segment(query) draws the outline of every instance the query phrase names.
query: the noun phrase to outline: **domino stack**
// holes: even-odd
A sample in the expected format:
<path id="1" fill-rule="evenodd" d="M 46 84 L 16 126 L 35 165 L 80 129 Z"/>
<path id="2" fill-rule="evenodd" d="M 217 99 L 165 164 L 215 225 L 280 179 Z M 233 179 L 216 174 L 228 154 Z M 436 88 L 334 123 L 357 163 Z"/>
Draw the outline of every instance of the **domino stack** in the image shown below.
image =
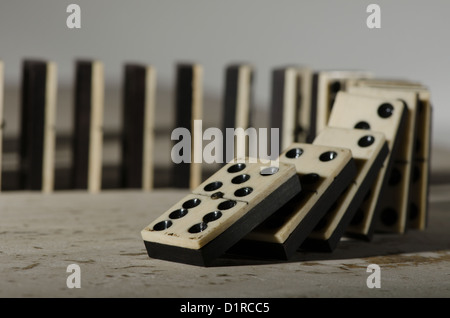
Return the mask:
<path id="1" fill-rule="evenodd" d="M 211 265 L 217 257 L 227 254 L 275 259 L 289 259 L 298 251 L 334 251 L 344 236 L 370 241 L 375 233 L 386 232 L 404 234 L 408 228 L 424 230 L 427 222 L 431 116 L 430 93 L 426 87 L 416 82 L 377 79 L 368 71 L 324 71 L 314 72 L 298 65 L 274 68 L 272 75 L 272 95 L 270 115 L 270 127 L 279 129 L 281 155 L 276 161 L 280 168 L 233 160 L 141 231 L 149 257 L 199 265 Z M 230 119 L 239 112 L 248 114 L 248 105 L 227 102 L 224 109 L 224 128 L 231 123 Z M 285 174 L 289 169 L 291 178 L 274 178 L 275 174 Z M 266 192 L 266 199 L 262 205 L 256 196 Z M 260 177 L 263 169 L 272 171 L 269 177 Z M 288 196 L 280 197 L 280 191 L 289 192 Z M 294 173 L 299 184 L 292 182 Z M 200 204 L 194 206 L 189 203 L 194 200 Z M 227 211 L 232 201 L 234 210 Z"/>
<path id="2" fill-rule="evenodd" d="M 225 162 L 217 172 L 202 181 L 202 165 L 191 156 L 192 163 L 173 164 L 172 187 L 189 189 L 189 193 L 140 231 L 149 257 L 209 267 L 218 258 L 227 254 L 275 259 L 289 259 L 298 251 L 334 251 L 343 237 L 371 241 L 376 233 L 406 233 L 408 229 L 423 230 L 427 228 L 432 111 L 430 90 L 420 83 L 404 80 L 379 79 L 367 71 L 313 71 L 307 67 L 293 64 L 274 68 L 272 74 L 269 127 L 279 129 L 279 156 L 270 160 L 245 156 L 230 159 L 225 155 L 230 149 L 226 138 L 222 149 Z M 55 121 L 57 86 L 56 64 L 48 61 L 25 60 L 22 69 L 19 183 L 21 189 L 54 192 Z M 150 65 L 130 63 L 124 65 L 120 176 L 120 188 L 135 188 L 147 191 L 153 190 L 154 117 L 156 105 L 156 69 Z M 74 125 L 72 149 L 71 188 L 95 193 L 102 189 L 102 164 L 104 93 L 103 63 L 96 60 L 78 60 L 75 64 L 74 107 Z M 254 67 L 246 62 L 226 66 L 221 124 L 223 132 L 228 128 L 250 129 L 252 122 Z M 194 121 L 203 118 L 203 67 L 195 63 L 176 64 L 175 111 L 174 127 L 188 129 L 194 141 L 196 133 Z M 0 85 L 0 119 L 3 123 L 3 85 Z M 0 78 L 3 82 L 3 64 L 0 62 Z"/>

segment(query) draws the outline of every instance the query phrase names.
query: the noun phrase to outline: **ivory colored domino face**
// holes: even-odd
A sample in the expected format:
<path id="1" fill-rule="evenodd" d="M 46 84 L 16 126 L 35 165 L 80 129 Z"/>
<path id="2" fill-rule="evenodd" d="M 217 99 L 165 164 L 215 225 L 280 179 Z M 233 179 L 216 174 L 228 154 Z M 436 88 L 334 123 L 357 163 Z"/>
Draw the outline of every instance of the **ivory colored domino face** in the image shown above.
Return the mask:
<path id="1" fill-rule="evenodd" d="M 396 159 L 405 162 L 409 162 L 413 159 L 414 143 L 416 139 L 417 123 L 417 111 L 419 99 L 418 98 L 418 94 L 412 91 L 402 91 L 382 88 L 362 87 L 351 86 L 346 90 L 350 93 L 379 98 L 394 99 L 402 100 L 408 108 L 408 113 L 406 121 L 405 134 L 403 137 Z"/>
<path id="2" fill-rule="evenodd" d="M 400 183 L 401 185 L 391 189 L 396 191 L 392 198 L 398 198 L 398 204 L 388 203 L 384 197 L 380 204 L 380 217 L 375 222 L 375 230 L 381 232 L 385 232 L 404 233 L 407 227 L 408 206 L 407 202 L 410 196 L 410 183 L 411 165 L 414 158 L 414 146 L 416 141 L 417 131 L 417 113 L 419 100 L 418 93 L 414 91 L 404 90 L 400 90 L 389 88 L 353 86 L 348 88 L 349 93 L 360 94 L 367 96 L 398 99 L 406 103 L 408 109 L 408 113 L 400 147 L 394 159 L 399 170 L 402 171 L 401 176 L 406 179 Z M 387 213 L 392 213 L 392 217 L 386 217 Z M 405 165 L 404 168 L 399 166 Z M 394 223 L 392 220 L 396 220 Z"/>
<path id="3" fill-rule="evenodd" d="M 316 225 L 331 205 L 348 185 L 355 176 L 356 168 L 349 149 L 300 143 L 293 143 L 279 158 L 281 162 L 294 164 L 302 186 L 302 192 L 259 226 L 233 247 L 232 252 L 262 255 L 267 255 L 272 257 L 288 259 L 294 254 L 303 241 Z"/>
<path id="4" fill-rule="evenodd" d="M 373 233 L 373 227 L 379 201 L 383 199 L 383 194 L 395 155 L 397 151 L 400 138 L 400 133 L 404 126 L 407 110 L 405 105 L 400 100 L 371 97 L 344 92 L 338 92 L 328 125 L 332 127 L 352 128 L 380 132 L 384 133 L 389 149 L 389 153 L 385 160 L 379 172 L 376 180 L 371 186 L 370 193 L 359 210 L 357 217 L 351 223 L 346 230 L 349 235 L 361 237 L 370 240 Z"/>
<path id="5" fill-rule="evenodd" d="M 141 231 L 142 237 L 145 242 L 149 256 L 164 259 L 200 265 L 207 265 L 282 206 L 300 192 L 301 187 L 293 165 L 279 163 L 278 167 L 268 167 L 264 165 L 247 160 L 243 162 L 227 164 L 191 193 L 169 209 L 158 218 Z M 233 183 L 237 177 L 241 182 Z"/>
<path id="6" fill-rule="evenodd" d="M 322 145 L 338 145 L 342 147 L 350 149 L 357 166 L 357 174 L 352 183 L 328 212 L 311 234 L 303 246 L 309 249 L 324 249 L 332 251 L 337 245 L 349 223 L 355 214 L 368 190 L 374 182 L 385 159 L 389 152 L 386 140 L 383 133 L 356 129 L 349 129 L 330 127 L 326 127 L 316 138 L 313 144 Z"/>
<path id="7" fill-rule="evenodd" d="M 313 90 L 311 116 L 311 128 L 310 141 L 312 141 L 317 134 L 324 128 L 326 128 L 330 113 L 333 106 L 336 95 L 340 90 L 345 90 L 347 81 L 354 79 L 367 78 L 372 76 L 369 72 L 361 71 L 324 71 L 315 73 L 313 77 Z"/>

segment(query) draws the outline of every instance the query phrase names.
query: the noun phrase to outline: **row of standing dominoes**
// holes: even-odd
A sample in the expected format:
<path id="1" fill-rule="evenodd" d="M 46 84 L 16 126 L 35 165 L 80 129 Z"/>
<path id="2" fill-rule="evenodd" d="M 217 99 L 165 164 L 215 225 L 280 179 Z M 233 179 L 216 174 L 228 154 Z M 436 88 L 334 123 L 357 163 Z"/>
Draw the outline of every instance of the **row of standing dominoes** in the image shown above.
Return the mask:
<path id="1" fill-rule="evenodd" d="M 289 66 L 273 70 L 270 126 L 280 128 L 280 151 L 285 150 L 293 142 L 314 142 L 319 132 L 328 126 L 367 129 L 383 132 L 388 140 L 390 153 L 378 175 L 376 183 L 372 185 L 346 232 L 349 235 L 370 239 L 374 230 L 403 233 L 408 227 L 422 229 L 426 227 L 431 120 L 430 94 L 427 88 L 416 82 L 373 79 L 369 72 L 313 72 L 306 67 Z M 21 188 L 48 191 L 53 190 L 53 179 L 56 97 L 56 64 L 44 61 L 26 61 L 23 65 L 20 155 L 20 180 Z M 140 187 L 151 190 L 153 180 L 152 152 L 156 77 L 152 66 L 127 64 L 125 68 L 121 178 L 122 187 Z M 103 99 L 103 64 L 98 61 L 77 61 L 76 68 L 72 184 L 73 188 L 86 189 L 93 192 L 100 190 L 101 182 Z M 223 128 L 249 127 L 251 123 L 253 68 L 246 64 L 235 64 L 226 69 L 224 97 Z M 177 68 L 176 103 L 176 127 L 184 127 L 195 133 L 192 126 L 193 120 L 202 118 L 202 66 L 195 64 L 180 64 Z M 201 164 L 174 164 L 173 186 L 196 188 L 201 182 Z M 379 112 L 371 114 L 359 105 L 367 104 L 371 107 L 389 105 L 393 109 L 400 109 L 399 100 L 405 106 L 403 110 L 386 111 L 395 115 L 382 117 Z M 356 123 L 351 116 L 343 114 L 355 114 L 359 111 L 361 115 Z M 386 124 L 389 119 L 399 121 Z M 339 109 L 331 116 L 333 108 Z"/>
<path id="2" fill-rule="evenodd" d="M 413 228 L 424 229 L 426 225 L 430 142 L 431 111 L 429 91 L 422 85 L 405 81 L 388 81 L 368 79 L 365 72 L 322 72 L 306 75 L 298 67 L 274 70 L 271 123 L 281 129 L 281 138 L 289 139 L 281 144 L 280 168 L 289 171 L 287 165 L 294 166 L 300 185 L 290 184 L 291 191 L 286 191 L 286 184 L 271 176 L 254 183 L 248 182 L 259 177 L 250 163 L 231 163 L 223 168 L 141 231 L 149 256 L 188 263 L 206 265 L 225 252 L 289 259 L 299 248 L 332 251 L 344 235 L 371 239 L 375 230 L 403 233 L 410 224 Z M 311 105 L 300 105 L 299 74 L 312 77 Z M 310 115 L 308 130 L 300 129 L 299 114 L 301 107 L 307 108 Z M 417 221 L 411 217 L 411 193 L 415 193 Z M 246 196 L 251 193 L 264 194 L 267 199 L 263 203 Z M 298 138 L 309 139 L 312 143 L 298 143 Z M 188 206 L 193 199 L 200 203 L 196 206 Z M 417 112 L 421 113 L 421 123 L 417 122 Z M 269 198 L 273 195 L 279 196 L 276 202 Z M 270 209 L 267 200 L 273 201 Z M 218 199 L 228 202 L 224 210 L 224 203 Z M 419 167 L 412 171 L 412 164 Z M 258 212 L 259 218 L 251 217 Z M 247 206 L 238 206 L 243 201 Z M 280 191 L 286 192 L 282 198 Z M 196 231 L 190 231 L 197 225 Z"/>
<path id="3" fill-rule="evenodd" d="M 20 146 L 19 157 L 19 188 L 26 190 L 39 190 L 45 192 L 54 191 L 55 122 L 57 107 L 57 67 L 55 63 L 41 60 L 25 60 L 22 69 L 21 100 L 21 117 L 19 142 Z M 104 93 L 104 74 L 103 65 L 101 61 L 81 60 L 76 62 L 74 93 L 74 132 L 72 140 L 72 164 L 70 178 L 71 189 L 86 189 L 91 192 L 98 192 L 102 185 L 102 160 Z M 151 66 L 129 64 L 125 65 L 122 149 L 121 178 L 121 187 L 139 187 L 145 189 L 151 189 L 153 181 L 152 149 L 153 145 L 153 121 L 155 82 L 154 70 Z M 3 107 L 0 113 L 3 115 Z"/>
<path id="4" fill-rule="evenodd" d="M 19 189 L 49 192 L 54 191 L 55 122 L 57 107 L 57 67 L 55 63 L 43 60 L 25 60 L 22 65 L 21 106 L 19 169 Z M 154 120 L 156 93 L 156 70 L 152 65 L 130 64 L 124 65 L 121 151 L 119 187 L 152 190 L 154 182 L 154 167 L 153 163 L 154 143 Z M 74 129 L 72 139 L 72 165 L 70 173 L 70 189 L 86 189 L 91 192 L 99 192 L 102 187 L 102 159 L 104 100 L 104 67 L 102 61 L 92 60 L 78 60 L 75 65 L 74 98 Z M 225 78 L 224 113 L 223 127 L 249 127 L 251 118 L 251 87 L 253 71 L 249 65 L 232 65 L 226 68 Z M 175 120 L 174 127 L 184 127 L 196 134 L 192 127 L 194 120 L 202 119 L 202 67 L 197 64 L 178 64 L 176 68 L 175 109 Z M 173 164 L 171 186 L 176 187 L 194 187 L 202 182 L 202 165 L 195 163 Z M 3 117 L 3 90 L 0 99 L 0 112 Z M 3 65 L 0 61 L 0 78 L 3 74 Z"/>

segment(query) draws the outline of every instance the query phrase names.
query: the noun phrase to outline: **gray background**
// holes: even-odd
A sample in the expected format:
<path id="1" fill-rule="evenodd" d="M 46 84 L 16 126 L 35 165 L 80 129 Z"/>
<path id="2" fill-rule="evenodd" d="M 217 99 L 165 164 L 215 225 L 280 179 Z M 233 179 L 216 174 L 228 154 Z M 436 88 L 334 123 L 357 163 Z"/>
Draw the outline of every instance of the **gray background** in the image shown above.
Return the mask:
<path id="1" fill-rule="evenodd" d="M 450 0 L 342 1 L 331 0 L 311 1 L 296 1 L 238 0 L 216 1 L 199 0 L 181 1 L 98 0 L 58 1 L 54 0 L 28 1 L 10 1 L 2 0 L 0 4 L 0 59 L 4 60 L 7 89 L 19 85 L 21 60 L 26 57 L 50 59 L 57 63 L 61 87 L 72 84 L 74 59 L 85 57 L 101 59 L 105 64 L 105 73 L 108 86 L 121 85 L 122 63 L 129 61 L 152 63 L 158 71 L 158 89 L 171 92 L 174 81 L 174 64 L 180 61 L 194 61 L 203 65 L 205 70 L 204 85 L 206 95 L 221 98 L 223 87 L 223 69 L 229 62 L 248 61 L 256 67 L 255 97 L 257 106 L 267 108 L 270 100 L 270 71 L 273 67 L 291 63 L 306 65 L 314 69 L 366 69 L 381 77 L 406 78 L 423 82 L 431 88 L 434 106 L 433 144 L 450 149 L 450 110 L 447 105 L 450 98 L 449 72 L 450 68 L 450 48 L 448 32 L 450 28 Z M 81 29 L 71 30 L 66 27 L 66 8 L 72 2 L 81 6 Z M 372 2 L 381 6 L 381 29 L 368 29 L 366 25 L 366 8 Z"/>

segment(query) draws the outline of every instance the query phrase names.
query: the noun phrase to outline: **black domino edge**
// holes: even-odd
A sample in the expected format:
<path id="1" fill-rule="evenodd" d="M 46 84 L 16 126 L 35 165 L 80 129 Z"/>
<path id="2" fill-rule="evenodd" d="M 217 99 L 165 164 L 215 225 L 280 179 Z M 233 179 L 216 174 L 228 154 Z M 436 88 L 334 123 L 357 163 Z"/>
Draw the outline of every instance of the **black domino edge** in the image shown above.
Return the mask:
<path id="1" fill-rule="evenodd" d="M 241 239 L 262 222 L 276 211 L 278 207 L 285 204 L 301 191 L 301 186 L 297 175 L 294 175 L 281 185 L 274 191 L 217 237 L 199 249 L 192 249 L 152 242 L 143 240 L 149 257 L 159 259 L 201 266 L 211 266 L 214 260 L 223 254 L 233 245 Z"/>
<path id="2" fill-rule="evenodd" d="M 365 196 L 375 181 L 378 174 L 383 164 L 385 159 L 389 153 L 389 148 L 387 142 L 385 142 L 369 170 L 366 176 L 357 191 L 335 230 L 328 240 L 323 240 L 307 238 L 300 248 L 307 250 L 327 252 L 332 252 L 337 246 L 347 227 L 356 213 L 358 209 L 362 204 Z"/>
<path id="3" fill-rule="evenodd" d="M 236 254 L 242 256 L 248 256 L 274 259 L 289 260 L 295 253 L 310 233 L 311 233 L 318 223 L 338 198 L 352 181 L 357 173 L 355 163 L 352 157 L 339 174 L 321 196 L 316 203 L 302 221 L 298 225 L 289 236 L 285 242 L 281 243 L 269 242 L 244 239 L 235 244 L 228 252 L 230 254 Z M 293 200 L 298 199 L 297 195 Z"/>

